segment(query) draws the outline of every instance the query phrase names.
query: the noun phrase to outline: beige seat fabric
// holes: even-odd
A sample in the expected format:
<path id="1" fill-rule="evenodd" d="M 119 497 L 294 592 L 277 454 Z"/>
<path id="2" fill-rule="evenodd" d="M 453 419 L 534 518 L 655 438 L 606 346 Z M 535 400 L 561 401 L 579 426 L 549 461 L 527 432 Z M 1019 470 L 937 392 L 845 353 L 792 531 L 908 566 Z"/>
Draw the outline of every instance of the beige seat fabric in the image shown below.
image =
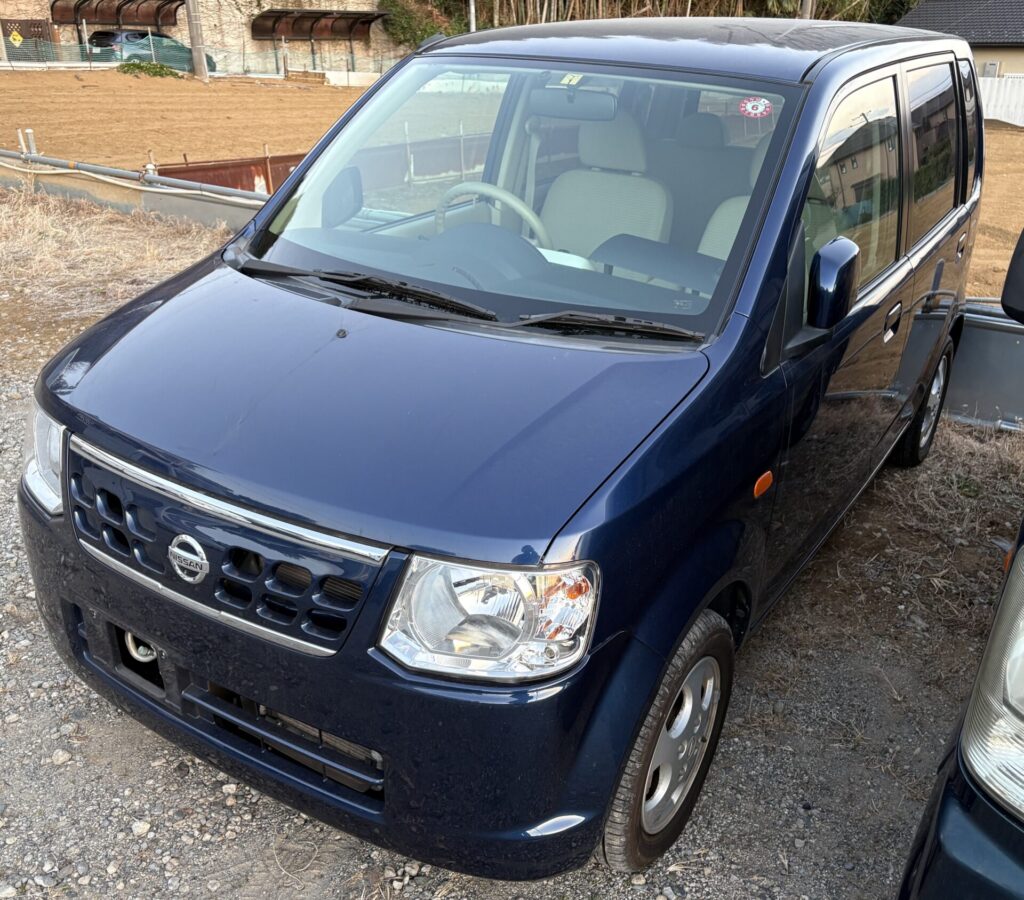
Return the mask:
<path id="1" fill-rule="evenodd" d="M 696 252 L 705 228 L 715 210 L 726 199 L 744 193 L 748 190 L 751 149 L 727 146 L 722 121 L 716 114 L 698 112 L 685 117 L 680 121 L 677 137 L 654 141 L 648 148 L 648 174 L 665 185 L 670 191 L 676 213 L 669 239 L 673 245 L 686 252 Z"/>
<path id="2" fill-rule="evenodd" d="M 589 257 L 597 247 L 615 235 L 626 234 L 664 242 L 669 235 L 672 221 L 672 199 L 664 186 L 645 176 L 647 164 L 644 142 L 639 128 L 630 115 L 621 112 L 614 120 L 605 122 L 585 122 L 579 128 L 579 155 L 582 168 L 573 169 L 558 176 L 547 193 L 540 215 L 551 237 L 554 248 Z"/>
<path id="3" fill-rule="evenodd" d="M 698 247 L 698 253 L 725 261 L 731 251 L 751 196 L 747 194 L 729 198 L 722 202 L 711 216 Z M 761 138 L 755 149 L 750 165 L 749 182 L 751 190 L 756 182 L 764 161 L 771 138 L 771 133 Z"/>

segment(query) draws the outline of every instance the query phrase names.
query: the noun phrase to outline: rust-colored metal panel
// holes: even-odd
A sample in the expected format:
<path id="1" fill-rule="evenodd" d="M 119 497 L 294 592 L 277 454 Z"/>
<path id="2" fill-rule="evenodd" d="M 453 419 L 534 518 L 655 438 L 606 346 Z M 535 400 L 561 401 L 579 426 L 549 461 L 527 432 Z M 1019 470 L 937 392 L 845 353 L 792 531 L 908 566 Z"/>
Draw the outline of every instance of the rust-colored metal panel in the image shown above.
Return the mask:
<path id="1" fill-rule="evenodd" d="M 264 157 L 244 158 L 229 160 L 194 162 L 159 166 L 159 175 L 251 191 L 271 192 L 282 183 L 303 158 L 305 154 L 289 154 Z"/>
<path id="2" fill-rule="evenodd" d="M 137 26 L 148 27 L 173 26 L 177 24 L 177 14 L 185 0 L 52 0 L 50 7 L 53 23 L 76 25 L 83 21 L 93 25 Z"/>
<path id="3" fill-rule="evenodd" d="M 387 14 L 381 12 L 313 10 L 286 10 L 276 9 L 263 11 L 253 18 L 251 28 L 252 38 L 258 40 L 272 40 L 278 38 L 297 39 L 340 40 L 368 40 L 371 25 Z"/>

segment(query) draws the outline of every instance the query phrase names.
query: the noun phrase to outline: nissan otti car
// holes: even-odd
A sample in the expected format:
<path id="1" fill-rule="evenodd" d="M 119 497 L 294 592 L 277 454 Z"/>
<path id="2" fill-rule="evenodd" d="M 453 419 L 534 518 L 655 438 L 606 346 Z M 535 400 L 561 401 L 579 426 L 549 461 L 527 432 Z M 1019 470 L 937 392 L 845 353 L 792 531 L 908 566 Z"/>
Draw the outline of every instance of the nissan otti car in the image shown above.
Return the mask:
<path id="1" fill-rule="evenodd" d="M 594 853 L 616 870 L 642 870 L 678 839 L 709 770 L 729 702 L 735 654 L 882 464 L 918 465 L 931 449 L 963 320 L 963 290 L 977 223 L 983 156 L 975 73 L 967 44 L 941 35 L 878 26 L 742 19 L 633 19 L 496 30 L 429 43 L 386 75 L 330 131 L 248 225 L 222 249 L 101 321 L 48 362 L 37 382 L 19 505 L 41 615 L 64 659 L 86 682 L 172 741 L 264 791 L 358 836 L 432 863 L 496 878 L 537 878 L 582 864 Z"/>

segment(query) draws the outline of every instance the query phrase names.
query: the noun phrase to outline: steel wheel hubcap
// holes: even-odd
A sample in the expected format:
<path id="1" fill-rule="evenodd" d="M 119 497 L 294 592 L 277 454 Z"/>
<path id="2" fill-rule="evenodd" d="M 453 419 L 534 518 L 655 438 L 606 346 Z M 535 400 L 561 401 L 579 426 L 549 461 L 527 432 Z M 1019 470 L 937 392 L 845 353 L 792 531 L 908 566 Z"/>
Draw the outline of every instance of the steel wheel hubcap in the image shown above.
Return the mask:
<path id="1" fill-rule="evenodd" d="M 713 657 L 703 657 L 691 668 L 670 707 L 668 717 L 661 729 L 647 773 L 642 810 L 642 826 L 648 834 L 656 834 L 668 825 L 685 800 L 705 757 L 716 718 L 721 688 L 720 666 Z"/>
<path id="2" fill-rule="evenodd" d="M 921 432 L 920 445 L 922 449 L 927 446 L 937 425 L 940 406 L 944 391 L 947 376 L 948 358 L 944 355 L 940 361 L 934 376 L 925 401 L 925 408 Z"/>

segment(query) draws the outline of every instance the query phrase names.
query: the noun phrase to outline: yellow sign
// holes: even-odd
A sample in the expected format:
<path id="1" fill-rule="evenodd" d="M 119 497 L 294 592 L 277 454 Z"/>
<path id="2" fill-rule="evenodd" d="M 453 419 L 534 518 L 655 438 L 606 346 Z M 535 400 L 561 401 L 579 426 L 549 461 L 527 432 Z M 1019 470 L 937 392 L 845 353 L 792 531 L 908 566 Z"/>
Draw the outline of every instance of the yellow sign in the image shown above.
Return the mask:
<path id="1" fill-rule="evenodd" d="M 20 47 L 23 42 L 23 38 L 19 32 L 15 30 L 9 35 L 9 39 L 10 43 L 16 47 Z"/>
<path id="2" fill-rule="evenodd" d="M 584 75 L 580 74 L 571 73 L 565 75 L 561 80 L 560 84 L 570 86 L 577 85 L 582 79 Z"/>

